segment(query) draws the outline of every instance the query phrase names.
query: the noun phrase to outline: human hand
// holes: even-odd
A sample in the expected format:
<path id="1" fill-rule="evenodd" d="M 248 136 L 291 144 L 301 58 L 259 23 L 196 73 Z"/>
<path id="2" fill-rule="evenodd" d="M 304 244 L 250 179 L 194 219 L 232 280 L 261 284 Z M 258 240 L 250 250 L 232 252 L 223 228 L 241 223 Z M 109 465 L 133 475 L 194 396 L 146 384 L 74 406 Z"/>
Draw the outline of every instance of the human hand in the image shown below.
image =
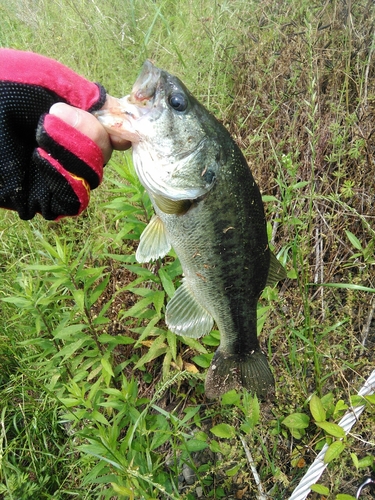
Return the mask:
<path id="1" fill-rule="evenodd" d="M 89 138 L 98 145 L 102 152 L 105 164 L 108 162 L 111 156 L 113 149 L 120 150 L 125 150 L 130 148 L 131 144 L 130 142 L 121 138 L 116 135 L 110 135 L 107 131 L 94 116 L 90 113 L 64 103 L 54 103 L 48 112 L 56 116 Z M 104 105 L 101 109 L 105 110 L 107 108 L 113 106 L 112 101 L 115 99 L 108 94 Z"/>
<path id="2" fill-rule="evenodd" d="M 104 163 L 109 159 L 113 147 L 124 150 L 131 145 L 108 135 L 98 121 L 89 113 L 108 105 L 104 88 L 88 81 L 60 63 L 36 54 L 0 48 L 0 206 L 18 211 L 21 219 L 31 219 L 38 211 L 47 219 L 52 220 L 68 215 L 79 215 L 89 202 L 90 190 L 96 188 L 102 180 Z"/>

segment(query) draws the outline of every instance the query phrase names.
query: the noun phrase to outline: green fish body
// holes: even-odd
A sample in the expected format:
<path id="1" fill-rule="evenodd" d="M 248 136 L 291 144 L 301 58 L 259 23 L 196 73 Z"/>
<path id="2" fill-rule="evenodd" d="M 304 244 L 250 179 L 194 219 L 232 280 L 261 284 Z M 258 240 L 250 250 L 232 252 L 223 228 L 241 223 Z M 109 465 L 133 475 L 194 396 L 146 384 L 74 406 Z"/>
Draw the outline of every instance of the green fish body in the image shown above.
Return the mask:
<path id="1" fill-rule="evenodd" d="M 232 389 L 245 388 L 264 399 L 273 395 L 274 380 L 265 355 L 260 348 L 257 336 L 257 302 L 265 285 L 284 277 L 284 270 L 269 250 L 264 211 L 260 193 L 245 159 L 225 127 L 192 96 L 179 79 L 157 68 L 147 61 L 133 88 L 132 94 L 120 101 L 120 110 L 111 114 L 126 117 L 119 127 L 126 138 L 131 131 L 134 163 L 139 178 L 149 194 L 156 213 L 142 235 L 136 257 L 139 262 L 147 262 L 162 257 L 173 247 L 180 261 L 184 274 L 183 282 L 167 305 L 166 320 L 169 329 L 179 335 L 198 338 L 209 333 L 215 322 L 220 332 L 221 341 L 207 373 L 205 388 L 208 397 L 217 397 Z M 98 117 L 107 128 L 113 127 L 106 116 Z"/>

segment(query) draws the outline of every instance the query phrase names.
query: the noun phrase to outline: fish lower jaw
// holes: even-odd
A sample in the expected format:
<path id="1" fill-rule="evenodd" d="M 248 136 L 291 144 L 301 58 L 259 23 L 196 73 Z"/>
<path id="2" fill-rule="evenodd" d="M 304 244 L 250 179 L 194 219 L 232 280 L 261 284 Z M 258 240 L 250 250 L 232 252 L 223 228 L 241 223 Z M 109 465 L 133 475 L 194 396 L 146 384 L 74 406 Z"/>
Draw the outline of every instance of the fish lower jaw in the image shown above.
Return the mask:
<path id="1" fill-rule="evenodd" d="M 128 114 L 119 115 L 115 113 L 110 110 L 101 110 L 94 113 L 95 116 L 106 130 L 108 134 L 124 139 L 136 144 L 141 140 L 139 133 L 133 128 L 131 119 L 128 119 Z"/>
<path id="2" fill-rule="evenodd" d="M 210 398 L 216 398 L 221 396 L 230 390 L 240 390 L 245 389 L 252 393 L 257 395 L 261 400 L 269 400 L 273 398 L 274 394 L 274 379 L 269 367 L 267 359 L 263 352 L 259 349 L 246 354 L 230 354 L 226 353 L 219 348 L 216 352 L 207 373 L 205 387 L 206 396 Z"/>

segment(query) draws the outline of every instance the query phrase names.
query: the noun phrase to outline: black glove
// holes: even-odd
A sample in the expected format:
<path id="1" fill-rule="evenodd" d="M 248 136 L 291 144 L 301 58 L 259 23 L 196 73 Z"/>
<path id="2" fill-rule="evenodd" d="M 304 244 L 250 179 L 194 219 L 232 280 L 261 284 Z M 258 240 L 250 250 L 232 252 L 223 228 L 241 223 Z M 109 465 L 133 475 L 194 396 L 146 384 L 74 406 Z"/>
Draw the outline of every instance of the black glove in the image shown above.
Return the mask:
<path id="1" fill-rule="evenodd" d="M 45 219 L 53 220 L 63 216 L 80 214 L 88 205 L 90 194 L 90 190 L 96 188 L 102 180 L 104 159 L 101 150 L 91 139 L 53 115 L 47 114 L 51 106 L 57 102 L 63 102 L 90 112 L 98 110 L 104 105 L 106 97 L 105 89 L 101 86 L 88 81 L 60 63 L 37 54 L 9 49 L 0 49 L 0 207 L 16 210 L 22 219 L 30 219 L 37 213 L 41 213 Z"/>

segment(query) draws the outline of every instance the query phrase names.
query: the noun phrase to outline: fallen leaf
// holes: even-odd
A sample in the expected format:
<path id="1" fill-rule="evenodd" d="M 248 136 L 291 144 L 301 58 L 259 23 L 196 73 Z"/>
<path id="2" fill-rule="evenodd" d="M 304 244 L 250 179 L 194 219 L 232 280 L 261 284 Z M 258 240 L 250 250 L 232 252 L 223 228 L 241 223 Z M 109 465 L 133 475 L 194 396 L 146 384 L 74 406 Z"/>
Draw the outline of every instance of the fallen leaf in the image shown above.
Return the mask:
<path id="1" fill-rule="evenodd" d="M 191 363 L 187 362 L 184 362 L 184 369 L 190 373 L 198 373 L 199 371 L 195 365 Z"/>

